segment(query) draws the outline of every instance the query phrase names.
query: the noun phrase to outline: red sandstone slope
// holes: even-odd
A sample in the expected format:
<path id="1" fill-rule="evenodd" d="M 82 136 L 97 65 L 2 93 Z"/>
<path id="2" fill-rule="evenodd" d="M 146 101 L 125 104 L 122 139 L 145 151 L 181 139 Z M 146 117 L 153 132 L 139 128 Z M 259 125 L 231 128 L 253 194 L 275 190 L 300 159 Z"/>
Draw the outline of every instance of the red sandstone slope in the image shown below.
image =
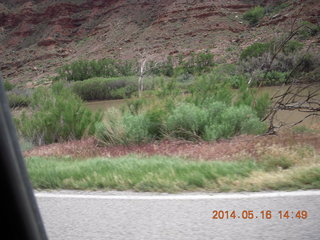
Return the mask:
<path id="1" fill-rule="evenodd" d="M 226 49 L 231 46 L 238 50 L 250 42 L 270 37 L 270 26 L 280 23 L 288 24 L 292 18 L 297 17 L 315 22 L 319 20 L 320 10 L 320 0 L 295 1 L 284 11 L 275 16 L 265 18 L 259 28 L 250 28 L 241 19 L 241 14 L 253 6 L 259 4 L 272 4 L 273 0 L 230 0 L 226 1 L 218 0 L 153 0 L 59 0 L 55 1 L 43 0 L 0 0 L 0 68 L 5 78 L 10 79 L 14 82 L 25 82 L 40 80 L 52 73 L 56 67 L 78 58 L 101 58 L 106 57 L 127 58 L 138 57 L 140 52 L 156 58 L 160 58 L 170 54 L 182 53 L 187 55 L 191 51 L 209 49 L 217 55 L 232 59 L 233 53 L 227 54 Z"/>

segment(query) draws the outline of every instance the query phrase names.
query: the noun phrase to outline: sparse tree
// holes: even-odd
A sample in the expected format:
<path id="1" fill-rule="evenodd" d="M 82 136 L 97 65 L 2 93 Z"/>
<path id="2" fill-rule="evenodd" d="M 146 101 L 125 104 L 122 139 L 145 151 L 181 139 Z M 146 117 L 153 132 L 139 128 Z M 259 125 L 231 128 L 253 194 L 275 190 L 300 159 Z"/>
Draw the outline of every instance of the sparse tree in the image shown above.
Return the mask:
<path id="1" fill-rule="evenodd" d="M 264 121 L 268 121 L 269 125 L 268 134 L 275 134 L 277 130 L 285 126 L 294 126 L 313 116 L 320 116 L 320 86 L 303 80 L 297 73 L 303 71 L 305 67 L 305 60 L 309 53 L 311 46 L 315 43 L 310 43 L 304 54 L 286 77 L 285 83 L 271 98 L 273 103 L 268 114 L 265 116 Z M 277 56 L 287 45 L 290 40 L 295 36 L 296 36 L 301 29 L 307 27 L 304 25 L 299 25 L 298 27 L 294 27 L 296 24 L 296 19 L 294 19 L 290 30 L 286 37 L 277 45 L 273 55 L 272 55 L 268 64 L 266 74 L 270 71 L 273 63 Z M 299 111 L 307 114 L 303 118 L 295 122 L 289 124 L 281 121 L 277 118 L 278 111 Z"/>

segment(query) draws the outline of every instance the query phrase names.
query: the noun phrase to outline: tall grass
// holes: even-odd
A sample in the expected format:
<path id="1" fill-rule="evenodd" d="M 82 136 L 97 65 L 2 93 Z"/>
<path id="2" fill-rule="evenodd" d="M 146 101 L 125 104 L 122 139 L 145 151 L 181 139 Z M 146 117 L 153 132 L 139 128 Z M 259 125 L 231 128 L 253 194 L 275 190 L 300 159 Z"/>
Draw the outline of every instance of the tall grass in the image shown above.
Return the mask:
<path id="1" fill-rule="evenodd" d="M 188 190 L 207 189 L 219 189 L 218 179 L 225 177 L 235 179 L 239 179 L 247 176 L 257 167 L 254 162 L 250 161 L 234 162 L 198 162 L 188 161 L 177 158 L 167 158 L 158 156 L 147 158 L 143 158 L 136 156 L 127 156 L 116 159 L 107 159 L 99 158 L 81 161 L 70 159 L 57 159 L 53 158 L 45 159 L 34 157 L 27 159 L 27 164 L 31 180 L 35 188 L 50 189 L 64 188 L 65 189 L 106 189 L 145 191 L 163 191 L 172 192 Z"/>
<path id="2" fill-rule="evenodd" d="M 235 160 L 226 162 L 216 161 L 195 161 L 172 157 L 157 156 L 143 157 L 134 155 L 117 158 L 97 158 L 85 160 L 79 160 L 66 157 L 58 158 L 48 158 L 32 157 L 27 159 L 27 166 L 33 186 L 38 189 L 61 189 L 120 190 L 148 191 L 171 192 L 203 190 L 210 191 L 248 191 L 306 189 L 320 188 L 320 159 L 313 150 L 307 147 L 298 147 L 294 149 L 271 147 L 273 149 L 263 149 L 268 153 L 256 159 Z"/>
<path id="3" fill-rule="evenodd" d="M 29 106 L 31 103 L 31 98 L 29 96 L 20 94 L 17 94 L 9 92 L 7 95 L 8 96 L 8 100 L 10 108 L 14 108 L 25 107 Z"/>
<path id="4" fill-rule="evenodd" d="M 150 141 L 153 138 L 149 130 L 151 122 L 144 114 L 140 114 L 136 115 L 128 112 L 124 113 L 116 109 L 112 109 L 108 111 L 105 117 L 106 119 L 101 123 L 96 124 L 96 136 L 99 141 L 104 144 L 109 145 L 116 145 L 120 144 L 127 145 L 133 143 L 141 143 Z"/>

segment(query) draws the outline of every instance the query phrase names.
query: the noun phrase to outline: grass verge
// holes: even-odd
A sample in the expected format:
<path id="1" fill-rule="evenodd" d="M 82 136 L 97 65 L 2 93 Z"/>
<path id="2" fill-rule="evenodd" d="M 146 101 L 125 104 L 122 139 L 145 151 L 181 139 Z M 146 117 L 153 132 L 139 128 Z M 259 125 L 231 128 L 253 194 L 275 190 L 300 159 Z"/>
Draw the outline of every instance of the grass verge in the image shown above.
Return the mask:
<path id="1" fill-rule="evenodd" d="M 27 159 L 27 166 L 33 186 L 37 189 L 54 189 L 107 190 L 123 190 L 169 192 L 192 191 L 249 191 L 305 189 L 320 188 L 320 164 L 319 157 L 314 155 L 313 150 L 300 148 L 295 150 L 297 154 L 289 154 L 287 148 L 280 158 L 278 152 L 258 159 L 249 159 L 227 162 L 211 161 L 195 161 L 172 157 L 157 156 L 145 157 L 133 155 L 117 158 L 98 158 L 83 160 L 79 160 L 66 157 L 62 158 L 52 158 L 31 157 Z"/>

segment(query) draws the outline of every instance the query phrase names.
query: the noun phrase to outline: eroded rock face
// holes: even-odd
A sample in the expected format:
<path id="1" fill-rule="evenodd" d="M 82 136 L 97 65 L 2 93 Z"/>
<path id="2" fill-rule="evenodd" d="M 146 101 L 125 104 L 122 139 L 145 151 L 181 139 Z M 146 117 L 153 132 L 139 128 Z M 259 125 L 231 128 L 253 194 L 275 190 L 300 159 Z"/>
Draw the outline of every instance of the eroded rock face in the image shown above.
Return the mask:
<path id="1" fill-rule="evenodd" d="M 20 75 L 25 73 L 28 68 L 38 65 L 37 59 L 41 59 L 41 63 L 46 70 L 54 69 L 67 60 L 60 60 L 69 56 L 73 59 L 78 57 L 99 58 L 106 57 L 131 58 L 143 53 L 154 56 L 182 53 L 186 54 L 191 51 L 205 49 L 209 49 L 213 52 L 219 54 L 226 49 L 227 43 L 235 43 L 242 44 L 238 34 L 248 30 L 248 26 L 241 21 L 241 14 L 249 9 L 257 3 L 266 4 L 273 0 L 227 0 L 205 0 L 201 1 L 189 0 L 60 0 L 53 1 L 46 0 L 0 0 L 0 53 L 1 57 L 0 68 L 5 76 L 21 81 Z M 312 21 L 319 16 L 319 0 L 309 0 L 317 7 L 305 8 Z M 281 14 L 273 19 L 264 22 L 265 25 L 286 21 L 292 17 L 290 14 L 285 16 Z M 54 56 L 54 59 L 45 60 L 45 56 Z"/>
<path id="2" fill-rule="evenodd" d="M 80 2 L 72 1 L 56 1 L 52 4 L 51 1 L 21 1 L 15 0 L 11 5 L 7 4 L 4 11 L 0 12 L 0 27 L 4 28 L 6 33 L 6 40 L 2 42 L 6 46 L 15 47 L 21 45 L 31 45 L 40 42 L 39 46 L 48 46 L 48 38 L 52 38 L 51 45 L 64 39 L 80 37 L 96 33 L 105 28 L 105 32 L 112 30 L 112 27 L 122 27 L 129 24 L 137 25 L 137 28 L 141 29 L 150 25 L 163 27 L 168 23 L 173 23 L 181 21 L 187 21 L 193 18 L 193 21 L 213 17 L 215 16 L 220 17 L 226 15 L 213 4 L 220 1 L 209 1 L 201 6 L 198 4 L 190 4 L 185 1 L 152 1 L 152 4 L 149 0 L 141 1 L 84 1 Z M 233 5 L 219 6 L 223 8 L 243 9 L 251 6 L 237 4 Z M 25 38 L 32 38 L 33 42 Z"/>

